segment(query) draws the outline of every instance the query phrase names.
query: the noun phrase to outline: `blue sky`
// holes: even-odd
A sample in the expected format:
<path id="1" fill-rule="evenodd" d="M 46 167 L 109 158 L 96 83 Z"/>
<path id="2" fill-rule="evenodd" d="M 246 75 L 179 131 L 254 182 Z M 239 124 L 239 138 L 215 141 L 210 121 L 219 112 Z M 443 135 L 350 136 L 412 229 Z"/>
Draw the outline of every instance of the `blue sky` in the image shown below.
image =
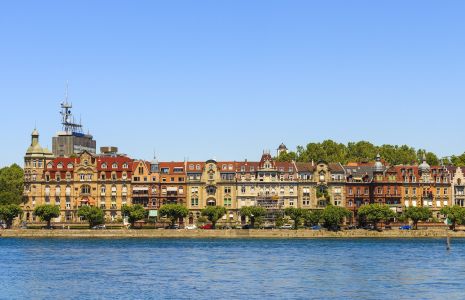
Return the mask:
<path id="1" fill-rule="evenodd" d="M 69 80 L 69 98 L 75 106 L 74 112 L 97 139 L 98 146 L 113 145 L 135 158 L 151 159 L 155 148 L 160 160 L 205 160 L 211 158 L 229 160 L 258 159 L 263 149 L 275 149 L 282 141 L 292 149 L 307 142 L 331 139 L 342 142 L 368 140 L 376 144 L 407 144 L 446 155 L 464 153 L 465 74 L 464 1 L 171 1 L 19 1 L 0 2 L 0 100 L 2 104 L 0 165 L 21 162 L 35 124 L 41 133 L 41 145 L 51 147 L 51 138 L 60 128 L 59 103 L 63 99 L 65 83 Z"/>

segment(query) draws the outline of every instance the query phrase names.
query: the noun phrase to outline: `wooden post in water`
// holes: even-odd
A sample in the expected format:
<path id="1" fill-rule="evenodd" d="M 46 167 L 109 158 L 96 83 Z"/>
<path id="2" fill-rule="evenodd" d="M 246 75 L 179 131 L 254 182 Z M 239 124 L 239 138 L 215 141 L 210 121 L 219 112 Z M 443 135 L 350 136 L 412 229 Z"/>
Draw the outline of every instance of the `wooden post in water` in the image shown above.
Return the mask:
<path id="1" fill-rule="evenodd" d="M 446 250 L 449 251 L 450 249 L 450 240 L 449 231 L 446 231 Z"/>

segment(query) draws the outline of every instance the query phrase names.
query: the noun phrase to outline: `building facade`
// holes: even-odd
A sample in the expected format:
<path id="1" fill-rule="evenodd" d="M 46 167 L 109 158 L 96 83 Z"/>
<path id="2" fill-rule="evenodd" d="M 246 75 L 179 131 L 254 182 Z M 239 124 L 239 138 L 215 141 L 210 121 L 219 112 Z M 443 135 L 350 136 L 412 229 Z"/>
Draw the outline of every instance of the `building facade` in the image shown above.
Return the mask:
<path id="1" fill-rule="evenodd" d="M 439 212 L 442 207 L 450 205 L 465 205 L 465 186 L 464 169 L 440 166 L 429 166 L 424 159 L 420 165 L 408 165 L 388 166 L 378 154 L 373 163 L 351 163 L 344 165 L 322 161 L 316 162 L 280 162 L 275 160 L 268 151 L 263 153 L 259 161 L 204 161 L 167 162 L 136 160 L 118 153 L 115 147 L 103 147 L 100 155 L 85 151 L 68 156 L 55 156 L 50 150 L 40 147 L 38 130 L 34 130 L 31 136 L 31 143 L 24 156 L 25 191 L 24 220 L 34 221 L 33 209 L 42 204 L 59 205 L 62 215 L 55 221 L 70 222 L 80 221 L 76 211 L 83 205 L 97 206 L 103 209 L 108 221 L 120 221 L 122 205 L 140 204 L 149 211 L 149 216 L 156 217 L 161 206 L 167 204 L 184 204 L 190 211 L 187 219 L 181 222 L 192 224 L 201 216 L 201 210 L 208 206 L 225 206 L 227 213 L 220 222 L 238 224 L 245 222 L 245 218 L 240 215 L 240 208 L 247 206 L 259 206 L 266 209 L 265 221 L 272 221 L 281 216 L 284 209 L 290 207 L 309 209 L 324 209 L 328 204 L 345 207 L 354 213 L 352 221 L 356 220 L 358 209 L 363 205 L 374 203 L 389 205 L 393 211 L 400 213 L 404 207 L 421 206 L 432 208 L 435 217 L 441 217 Z M 277 150 L 288 151 L 283 143 Z"/>

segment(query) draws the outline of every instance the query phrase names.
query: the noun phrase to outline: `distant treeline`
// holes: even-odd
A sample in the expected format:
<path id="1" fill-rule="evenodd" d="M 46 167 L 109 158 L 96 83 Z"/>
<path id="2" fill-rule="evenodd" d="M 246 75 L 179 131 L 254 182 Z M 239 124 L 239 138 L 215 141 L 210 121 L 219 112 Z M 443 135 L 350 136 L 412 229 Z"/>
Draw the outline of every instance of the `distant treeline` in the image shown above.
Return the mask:
<path id="1" fill-rule="evenodd" d="M 397 146 L 399 145 L 387 145 L 377 146 L 367 141 L 349 142 L 348 144 L 338 143 L 332 140 L 326 140 L 320 143 L 310 143 L 305 146 L 298 146 L 295 152 L 291 151 L 288 153 L 281 153 L 277 159 L 279 161 L 288 161 L 307 162 L 323 160 L 329 162 L 339 162 L 343 164 L 350 162 L 369 162 L 374 161 L 377 154 L 379 153 L 382 159 L 391 165 L 408 164 L 416 164 L 421 163 L 423 155 L 426 155 L 427 162 L 431 165 L 439 165 L 442 163 L 446 165 L 465 166 L 465 153 L 458 156 L 453 155 L 446 158 L 439 158 L 435 153 L 427 151 L 423 149 L 416 149 L 407 145 Z"/>

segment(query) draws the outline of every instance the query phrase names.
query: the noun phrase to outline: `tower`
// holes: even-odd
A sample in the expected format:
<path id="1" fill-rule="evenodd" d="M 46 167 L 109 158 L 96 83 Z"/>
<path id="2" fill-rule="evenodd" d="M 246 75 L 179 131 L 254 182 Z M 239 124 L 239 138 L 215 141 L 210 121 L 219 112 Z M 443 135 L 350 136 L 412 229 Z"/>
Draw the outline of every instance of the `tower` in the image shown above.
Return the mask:
<path id="1" fill-rule="evenodd" d="M 288 149 L 287 148 L 284 144 L 285 143 L 281 143 L 277 150 L 277 154 L 278 158 L 281 154 L 282 153 L 288 154 L 286 153 L 288 153 Z"/>
<path id="2" fill-rule="evenodd" d="M 69 157 L 80 153 L 86 151 L 92 154 L 96 154 L 96 142 L 91 134 L 84 134 L 81 122 L 77 123 L 74 118 L 71 111 L 72 104 L 68 102 L 68 90 L 67 87 L 64 101 L 60 103 L 61 109 L 60 113 L 61 117 L 62 131 L 58 132 L 56 136 L 52 140 L 52 147 L 54 155 L 58 157 Z"/>

